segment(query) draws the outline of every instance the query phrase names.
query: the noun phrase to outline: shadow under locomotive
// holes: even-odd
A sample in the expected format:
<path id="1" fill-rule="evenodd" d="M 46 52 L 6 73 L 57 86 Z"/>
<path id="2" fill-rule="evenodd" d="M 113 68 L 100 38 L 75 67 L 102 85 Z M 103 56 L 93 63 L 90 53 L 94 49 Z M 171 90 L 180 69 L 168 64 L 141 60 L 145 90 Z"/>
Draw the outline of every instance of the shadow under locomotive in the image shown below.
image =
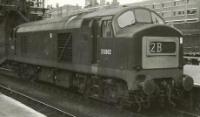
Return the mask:
<path id="1" fill-rule="evenodd" d="M 116 103 L 123 105 L 128 105 L 136 108 L 137 111 L 150 107 L 152 100 L 160 102 L 158 104 L 164 105 L 166 103 L 176 106 L 174 99 L 179 99 L 186 93 L 190 92 L 193 86 L 193 79 L 183 74 L 182 34 L 178 30 L 164 24 L 163 20 L 158 14 L 151 10 L 141 7 L 118 7 L 116 8 L 106 8 L 84 12 L 67 17 L 41 21 L 23 24 L 16 27 L 14 37 L 9 42 L 9 51 L 8 60 L 2 66 L 13 69 L 23 78 L 42 81 L 66 88 L 71 88 L 87 96 L 107 102 Z"/>

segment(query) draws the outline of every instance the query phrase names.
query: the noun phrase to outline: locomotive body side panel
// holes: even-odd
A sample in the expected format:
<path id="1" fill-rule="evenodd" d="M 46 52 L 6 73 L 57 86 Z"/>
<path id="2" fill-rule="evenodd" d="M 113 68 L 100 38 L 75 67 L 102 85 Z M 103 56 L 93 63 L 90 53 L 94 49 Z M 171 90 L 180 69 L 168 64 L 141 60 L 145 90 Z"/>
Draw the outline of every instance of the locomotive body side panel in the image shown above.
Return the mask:
<path id="1" fill-rule="evenodd" d="M 103 67 L 107 67 L 109 68 L 125 70 L 129 69 L 128 66 L 134 62 L 131 61 L 134 61 L 134 57 L 131 56 L 134 56 L 134 52 L 132 51 L 133 47 L 132 45 L 133 43 L 133 39 L 123 38 L 114 38 L 110 39 L 108 38 L 106 39 L 100 39 L 100 50 L 99 50 L 101 53 L 100 57 L 100 61 L 99 65 Z M 132 58 L 131 60 L 128 58 Z"/>
<path id="2" fill-rule="evenodd" d="M 55 33 L 43 32 L 38 32 L 40 33 L 34 32 L 30 33 L 27 33 L 21 34 L 17 37 L 16 42 L 16 57 L 20 57 L 29 58 L 37 60 L 37 59 L 40 60 L 53 61 L 55 58 L 55 52 L 56 42 L 55 44 L 56 37 Z"/>

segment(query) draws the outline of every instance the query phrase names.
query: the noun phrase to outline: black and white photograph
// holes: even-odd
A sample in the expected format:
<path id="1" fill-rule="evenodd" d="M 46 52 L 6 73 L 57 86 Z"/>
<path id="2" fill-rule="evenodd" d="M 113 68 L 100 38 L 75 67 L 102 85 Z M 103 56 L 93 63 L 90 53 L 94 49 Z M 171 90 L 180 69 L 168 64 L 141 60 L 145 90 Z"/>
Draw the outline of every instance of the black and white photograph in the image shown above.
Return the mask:
<path id="1" fill-rule="evenodd" d="M 200 117 L 200 0 L 0 0 L 0 117 Z"/>

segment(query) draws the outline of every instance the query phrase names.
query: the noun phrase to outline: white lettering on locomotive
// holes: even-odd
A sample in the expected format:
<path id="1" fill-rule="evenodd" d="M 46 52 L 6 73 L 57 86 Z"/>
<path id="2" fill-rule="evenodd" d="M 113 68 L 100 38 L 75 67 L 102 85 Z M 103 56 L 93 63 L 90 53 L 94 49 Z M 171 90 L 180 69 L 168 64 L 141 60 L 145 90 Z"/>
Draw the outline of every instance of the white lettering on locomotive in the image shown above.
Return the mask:
<path id="1" fill-rule="evenodd" d="M 112 50 L 110 49 L 101 49 L 101 55 L 111 55 L 112 54 Z"/>
<path id="2" fill-rule="evenodd" d="M 157 43 L 157 52 L 162 52 L 162 43 Z"/>
<path id="3" fill-rule="evenodd" d="M 155 42 L 151 43 L 151 45 L 150 52 L 153 53 L 158 53 L 162 52 L 162 43 L 158 43 Z"/>
<path id="4" fill-rule="evenodd" d="M 51 33 L 49 33 L 49 37 L 52 38 L 53 38 L 53 34 Z"/>
<path id="5" fill-rule="evenodd" d="M 155 43 L 151 43 L 151 47 L 150 51 L 153 53 L 155 53 L 155 48 L 156 44 Z"/>

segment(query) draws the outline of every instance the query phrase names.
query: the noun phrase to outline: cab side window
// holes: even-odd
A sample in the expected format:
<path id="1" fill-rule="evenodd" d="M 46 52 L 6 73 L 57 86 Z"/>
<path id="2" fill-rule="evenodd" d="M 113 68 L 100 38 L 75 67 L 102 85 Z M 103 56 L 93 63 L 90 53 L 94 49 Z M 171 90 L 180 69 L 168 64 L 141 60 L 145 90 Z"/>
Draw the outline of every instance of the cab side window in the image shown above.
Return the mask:
<path id="1" fill-rule="evenodd" d="M 152 20 L 154 24 L 164 24 L 164 22 L 159 16 L 152 12 L 151 14 L 152 16 Z"/>
<path id="2" fill-rule="evenodd" d="M 113 37 L 113 33 L 112 22 L 111 20 L 104 20 L 102 23 L 102 29 L 101 27 L 102 33 L 102 37 L 104 38 L 108 38 Z"/>

